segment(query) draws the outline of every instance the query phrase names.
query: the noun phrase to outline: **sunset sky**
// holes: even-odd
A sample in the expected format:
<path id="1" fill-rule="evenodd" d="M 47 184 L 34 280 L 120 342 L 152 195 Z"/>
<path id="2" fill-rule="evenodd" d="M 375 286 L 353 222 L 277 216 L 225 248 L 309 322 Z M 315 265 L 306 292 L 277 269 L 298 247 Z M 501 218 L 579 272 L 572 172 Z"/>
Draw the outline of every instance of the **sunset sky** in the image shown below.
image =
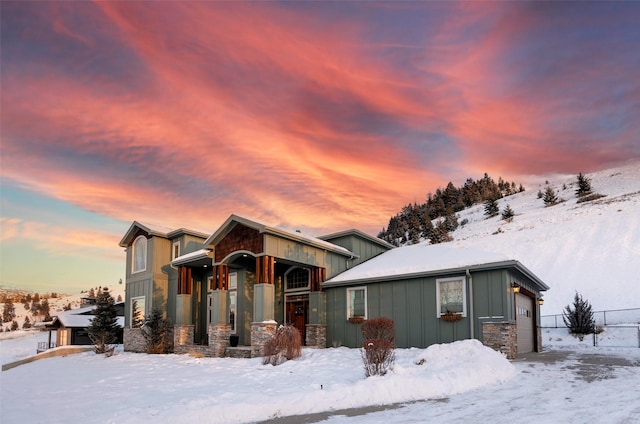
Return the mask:
<path id="1" fill-rule="evenodd" d="M 355 227 L 375 236 L 406 203 L 425 201 L 427 194 L 451 181 L 457 185 L 487 173 L 520 183 L 546 174 L 589 172 L 618 165 L 640 156 L 640 2 L 140 2 L 1 2 L 1 285 L 68 293 L 124 279 L 124 252 L 117 244 L 133 220 L 175 228 L 184 227 L 213 232 L 232 213 L 270 224 L 318 235 Z"/>

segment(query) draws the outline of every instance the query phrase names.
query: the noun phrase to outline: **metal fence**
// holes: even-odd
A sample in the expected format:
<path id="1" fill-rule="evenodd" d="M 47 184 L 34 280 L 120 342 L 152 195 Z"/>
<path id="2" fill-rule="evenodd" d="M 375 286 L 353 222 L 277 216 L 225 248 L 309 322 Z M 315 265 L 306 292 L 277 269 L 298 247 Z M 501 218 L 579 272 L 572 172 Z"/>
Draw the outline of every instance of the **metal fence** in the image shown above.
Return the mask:
<path id="1" fill-rule="evenodd" d="M 594 317 L 596 322 L 596 326 L 605 326 L 627 324 L 640 324 L 640 308 L 635 308 L 631 309 L 624 309 L 614 310 L 598 311 L 594 312 Z M 558 314 L 554 315 L 547 315 L 541 316 L 541 328 L 567 328 L 564 323 L 562 314 Z"/>

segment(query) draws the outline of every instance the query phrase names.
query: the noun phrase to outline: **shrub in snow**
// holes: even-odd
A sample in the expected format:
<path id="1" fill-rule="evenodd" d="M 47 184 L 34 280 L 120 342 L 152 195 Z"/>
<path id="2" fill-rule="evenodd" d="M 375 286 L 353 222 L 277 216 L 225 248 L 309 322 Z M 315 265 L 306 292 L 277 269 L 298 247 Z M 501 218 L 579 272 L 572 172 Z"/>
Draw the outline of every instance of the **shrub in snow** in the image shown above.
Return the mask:
<path id="1" fill-rule="evenodd" d="M 361 325 L 361 330 L 364 340 L 387 340 L 393 343 L 395 338 L 395 330 L 394 321 L 388 318 L 382 317 L 367 320 Z"/>
<path id="2" fill-rule="evenodd" d="M 592 307 L 588 301 L 583 299 L 576 291 L 573 304 L 573 310 L 568 304 L 563 312 L 563 320 L 565 324 L 570 330 L 571 334 L 592 334 L 595 330 L 595 323 L 594 314 L 592 310 Z"/>
<path id="3" fill-rule="evenodd" d="M 149 354 L 163 354 L 170 353 L 172 349 L 172 342 L 173 330 L 170 321 L 164 318 L 162 312 L 157 308 L 153 308 L 151 312 L 144 320 L 142 326 L 142 333 L 145 340 L 145 352 Z"/>
<path id="4" fill-rule="evenodd" d="M 365 340 L 364 345 L 361 350 L 361 354 L 365 371 L 365 376 L 368 377 L 376 375 L 384 376 L 388 371 L 392 369 L 395 361 L 395 344 L 385 339 L 372 339 L 370 340 Z"/>
<path id="5" fill-rule="evenodd" d="M 13 320 L 15 321 L 12 321 L 11 327 L 11 331 L 15 331 L 19 329 L 19 325 L 18 325 L 17 321 Z"/>
<path id="6" fill-rule="evenodd" d="M 362 358 L 366 377 L 377 375 L 385 375 L 388 371 L 392 369 L 395 359 L 395 347 L 394 343 L 395 335 L 395 330 L 394 321 L 388 318 L 382 317 L 371 319 L 363 323 L 361 327 L 362 334 L 365 341 L 361 351 Z"/>
<path id="7" fill-rule="evenodd" d="M 301 356 L 301 335 L 297 328 L 290 325 L 281 326 L 277 329 L 275 334 L 265 343 L 263 350 L 263 365 L 270 364 L 276 366 L 288 360 L 297 358 Z"/>
<path id="8" fill-rule="evenodd" d="M 113 352 L 114 345 L 117 341 L 117 337 L 120 327 L 117 322 L 117 313 L 114 304 L 114 300 L 106 287 L 96 298 L 96 308 L 94 312 L 94 317 L 91 321 L 87 329 L 89 337 L 95 346 L 94 353 L 104 353 Z"/>

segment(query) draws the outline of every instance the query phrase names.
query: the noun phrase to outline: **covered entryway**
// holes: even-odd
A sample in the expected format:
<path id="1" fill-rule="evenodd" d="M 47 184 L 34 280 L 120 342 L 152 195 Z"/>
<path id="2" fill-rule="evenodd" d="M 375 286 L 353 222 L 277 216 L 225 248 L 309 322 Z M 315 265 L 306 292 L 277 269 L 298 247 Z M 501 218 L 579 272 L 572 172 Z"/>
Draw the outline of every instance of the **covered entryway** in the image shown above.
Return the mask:
<path id="1" fill-rule="evenodd" d="M 518 355 L 526 353 L 533 352 L 535 345 L 534 341 L 535 337 L 534 314 L 534 299 L 521 293 L 516 293 L 516 314 L 517 336 L 517 351 Z"/>

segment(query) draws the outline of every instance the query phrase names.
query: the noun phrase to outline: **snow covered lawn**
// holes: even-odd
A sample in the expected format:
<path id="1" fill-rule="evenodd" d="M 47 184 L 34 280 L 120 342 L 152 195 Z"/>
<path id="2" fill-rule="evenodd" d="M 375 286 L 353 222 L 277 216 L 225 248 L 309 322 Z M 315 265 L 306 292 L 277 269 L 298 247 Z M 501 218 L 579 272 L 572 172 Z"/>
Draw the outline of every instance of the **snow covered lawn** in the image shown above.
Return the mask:
<path id="1" fill-rule="evenodd" d="M 276 366 L 263 366 L 260 359 L 199 358 L 183 355 L 150 355 L 121 352 L 110 358 L 90 353 L 40 360 L 1 373 L 1 423 L 135 423 L 154 422 L 179 423 L 196 422 L 219 423 L 252 422 L 286 416 L 416 401 L 404 406 L 356 417 L 330 416 L 328 422 L 427 422 L 460 418 L 472 422 L 582 422 L 586 416 L 595 422 L 640 422 L 640 349 L 601 349 L 564 342 L 565 358 L 548 362 L 519 360 L 511 362 L 473 339 L 444 345 L 434 345 L 427 349 L 398 349 L 395 371 L 386 376 L 365 379 L 359 351 L 355 349 L 304 349 L 303 358 Z M 608 366 L 594 378 L 586 379 L 580 370 L 580 357 L 594 353 L 619 357 L 637 366 Z M 17 340 L 1 340 L 0 345 L 4 357 Z M 36 337 L 28 337 L 35 344 Z"/>

